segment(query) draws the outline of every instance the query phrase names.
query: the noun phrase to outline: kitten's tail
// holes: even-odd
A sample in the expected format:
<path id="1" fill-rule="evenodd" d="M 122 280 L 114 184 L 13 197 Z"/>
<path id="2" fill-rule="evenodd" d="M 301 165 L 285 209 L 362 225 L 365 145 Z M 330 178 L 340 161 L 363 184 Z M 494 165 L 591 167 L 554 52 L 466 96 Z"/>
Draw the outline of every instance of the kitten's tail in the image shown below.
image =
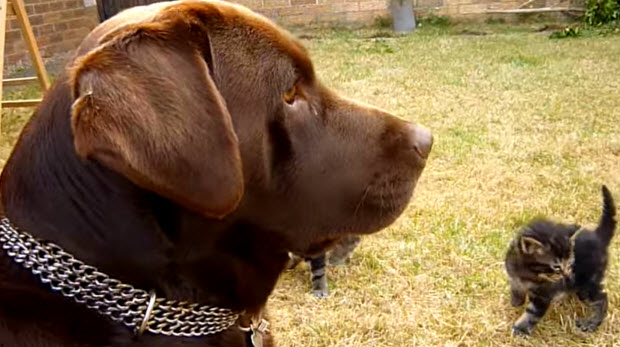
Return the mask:
<path id="1" fill-rule="evenodd" d="M 596 232 L 599 237 L 605 244 L 609 244 L 614 234 L 617 223 L 615 219 L 616 213 L 616 207 L 612 196 L 608 188 L 604 185 L 602 186 L 603 204 L 603 209 L 601 218 L 598 226 Z"/>

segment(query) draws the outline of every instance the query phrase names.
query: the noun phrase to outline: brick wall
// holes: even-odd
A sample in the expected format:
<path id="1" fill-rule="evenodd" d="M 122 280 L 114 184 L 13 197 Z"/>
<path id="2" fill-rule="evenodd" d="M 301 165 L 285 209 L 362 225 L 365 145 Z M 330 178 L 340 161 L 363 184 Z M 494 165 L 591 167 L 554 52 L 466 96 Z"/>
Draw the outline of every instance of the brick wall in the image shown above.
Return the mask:
<path id="1" fill-rule="evenodd" d="M 47 58 L 60 53 L 66 53 L 72 51 L 89 31 L 98 24 L 98 15 L 94 0 L 25 0 L 26 8 L 43 57 Z M 249 7 L 286 26 L 343 23 L 369 23 L 379 16 L 387 16 L 389 12 L 389 0 L 231 0 Z M 487 9 L 508 9 L 517 8 L 524 0 L 412 0 L 417 16 L 431 13 L 456 17 L 482 16 Z M 6 36 L 5 65 L 10 66 L 22 61 L 28 64 L 28 55 L 16 20 L 9 5 Z M 562 1 L 583 2 L 583 0 L 536 0 L 529 5 L 539 7 L 557 5 Z"/>
<path id="2" fill-rule="evenodd" d="M 388 4 L 387 0 L 233 0 L 233 1 L 244 5 L 278 22 L 283 25 L 305 25 L 339 23 L 350 23 L 371 22 L 378 16 L 383 16 L 388 14 Z"/>
<path id="3" fill-rule="evenodd" d="M 367 23 L 372 22 L 378 16 L 389 16 L 389 0 L 232 0 L 245 5 L 285 25 L 296 25 L 362 22 Z M 526 0 L 408 0 L 413 2 L 414 11 L 418 17 L 431 14 L 438 15 L 443 15 L 456 18 L 487 18 L 487 10 L 502 10 L 517 9 Z M 533 0 L 525 8 L 556 7 L 584 7 L 584 0 Z"/>
<path id="4" fill-rule="evenodd" d="M 92 28 L 98 24 L 98 18 L 97 9 L 93 0 L 24 0 L 27 12 L 42 55 L 45 59 L 60 53 L 66 53 L 72 51 Z M 284 25 L 303 25 L 325 23 L 369 22 L 378 16 L 387 14 L 387 2 L 383 0 L 232 0 L 250 8 Z M 22 62 L 29 66 L 28 53 L 18 24 L 10 6 L 7 17 L 7 25 L 5 55 L 5 66 L 11 66 Z"/>
<path id="5" fill-rule="evenodd" d="M 42 55 L 45 59 L 60 53 L 67 53 L 75 49 L 88 32 L 98 23 L 97 9 L 93 0 L 24 0 L 27 12 Z M 383 0 L 232 0 L 250 8 L 284 25 L 304 25 L 326 23 L 370 22 L 378 16 L 387 14 L 387 2 Z M 22 62 L 29 66 L 28 53 L 17 22 L 10 6 L 7 17 L 7 25 L 5 55 L 5 65 L 10 67 Z"/>
<path id="6" fill-rule="evenodd" d="M 457 18 L 472 18 L 487 17 L 486 10 L 509 10 L 516 9 L 527 1 L 523 0 L 412 0 L 416 14 L 421 15 L 432 13 L 436 15 L 444 15 Z M 524 8 L 560 7 L 583 8 L 585 0 L 535 0 L 528 3 Z"/>
<path id="7" fill-rule="evenodd" d="M 85 6 L 83 0 L 24 0 L 27 12 L 43 58 L 48 58 L 58 53 L 65 53 L 74 49 L 88 32 L 98 23 L 96 6 Z M 5 64 L 9 65 L 17 63 L 28 58 L 28 52 L 17 21 L 10 5 L 7 14 L 5 56 Z"/>

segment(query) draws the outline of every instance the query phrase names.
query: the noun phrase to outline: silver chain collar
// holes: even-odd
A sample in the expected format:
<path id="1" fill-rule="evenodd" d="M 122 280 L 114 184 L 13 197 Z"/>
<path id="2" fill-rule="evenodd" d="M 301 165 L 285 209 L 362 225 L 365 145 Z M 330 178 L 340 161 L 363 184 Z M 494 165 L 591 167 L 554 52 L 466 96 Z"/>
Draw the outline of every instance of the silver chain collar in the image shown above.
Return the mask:
<path id="1" fill-rule="evenodd" d="M 53 290 L 104 315 L 130 328 L 137 334 L 141 334 L 145 331 L 155 334 L 170 336 L 197 337 L 215 334 L 226 330 L 236 323 L 240 314 L 232 310 L 193 303 L 168 300 L 156 297 L 153 291 L 149 292 L 121 282 L 76 259 L 53 243 L 39 240 L 28 234 L 13 227 L 7 218 L 1 218 L 0 223 L 0 243 L 8 255 L 17 263 L 21 264 L 39 277 L 42 282 L 49 284 Z"/>

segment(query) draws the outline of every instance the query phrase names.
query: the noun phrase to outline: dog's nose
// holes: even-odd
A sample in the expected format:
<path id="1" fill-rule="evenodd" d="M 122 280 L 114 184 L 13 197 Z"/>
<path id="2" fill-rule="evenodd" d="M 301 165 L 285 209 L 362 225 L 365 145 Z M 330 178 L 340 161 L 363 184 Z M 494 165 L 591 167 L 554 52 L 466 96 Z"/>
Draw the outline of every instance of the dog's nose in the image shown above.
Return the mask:
<path id="1" fill-rule="evenodd" d="M 409 138 L 410 144 L 417 153 L 423 158 L 427 158 L 430 154 L 433 143 L 433 137 L 431 132 L 429 129 L 419 125 L 407 124 L 407 130 L 409 134 Z"/>

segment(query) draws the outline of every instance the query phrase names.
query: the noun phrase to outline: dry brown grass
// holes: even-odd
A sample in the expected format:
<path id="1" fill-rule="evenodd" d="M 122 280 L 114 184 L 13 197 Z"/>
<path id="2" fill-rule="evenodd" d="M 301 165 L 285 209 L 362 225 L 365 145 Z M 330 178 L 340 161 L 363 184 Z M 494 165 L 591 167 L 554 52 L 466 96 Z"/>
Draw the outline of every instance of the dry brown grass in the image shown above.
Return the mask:
<path id="1" fill-rule="evenodd" d="M 527 32 L 528 26 L 513 30 L 492 26 L 470 29 L 492 33 L 485 36 L 455 35 L 461 29 L 443 30 L 428 28 L 408 37 L 369 39 L 376 31 L 323 32 L 307 43 L 323 82 L 348 96 L 366 101 L 433 128 L 436 138 L 433 154 L 410 206 L 394 226 L 364 239 L 349 266 L 329 269 L 331 296 L 319 301 L 310 295 L 307 269 L 300 268 L 283 276 L 269 304 L 281 346 L 489 346 L 508 345 L 605 346 L 620 342 L 620 241 L 614 241 L 607 285 L 610 296 L 609 317 L 598 332 L 588 335 L 574 330 L 574 316 L 584 314 L 583 306 L 574 300 L 555 305 L 528 342 L 512 339 L 509 328 L 523 310 L 510 308 L 507 282 L 503 267 L 503 254 L 516 228 L 538 213 L 576 222 L 595 223 L 600 215 L 600 183 L 607 183 L 620 201 L 620 37 L 553 41 L 544 35 Z"/>
<path id="2" fill-rule="evenodd" d="M 435 149 L 410 207 L 392 227 L 364 239 L 348 266 L 329 269 L 331 297 L 320 301 L 310 295 L 307 269 L 301 268 L 283 275 L 269 304 L 274 328 L 280 346 L 493 346 L 512 345 L 535 346 L 609 346 L 620 343 L 620 237 L 614 241 L 607 283 L 610 300 L 609 317 L 598 332 L 584 335 L 574 329 L 574 316 L 584 314 L 584 307 L 573 299 L 554 306 L 530 340 L 513 340 L 508 330 L 522 310 L 509 308 L 508 288 L 502 262 L 505 248 L 516 228 L 534 215 L 541 214 L 577 222 L 595 223 L 600 213 L 599 185 L 606 182 L 620 201 L 620 36 L 554 41 L 544 35 L 497 26 L 473 28 L 491 33 L 485 36 L 456 35 L 454 29 L 425 28 L 408 37 L 370 39 L 377 30 L 312 32 L 317 37 L 307 42 L 319 74 L 326 84 L 350 96 L 384 108 L 401 117 L 422 123 L 435 130 Z M 12 110 L 4 113 L 0 156 L 4 161 L 28 112 Z"/>

